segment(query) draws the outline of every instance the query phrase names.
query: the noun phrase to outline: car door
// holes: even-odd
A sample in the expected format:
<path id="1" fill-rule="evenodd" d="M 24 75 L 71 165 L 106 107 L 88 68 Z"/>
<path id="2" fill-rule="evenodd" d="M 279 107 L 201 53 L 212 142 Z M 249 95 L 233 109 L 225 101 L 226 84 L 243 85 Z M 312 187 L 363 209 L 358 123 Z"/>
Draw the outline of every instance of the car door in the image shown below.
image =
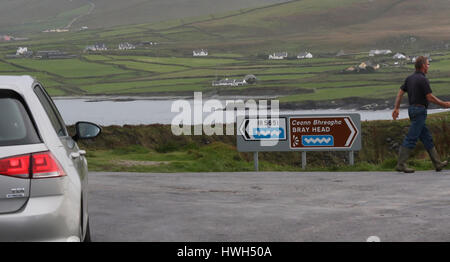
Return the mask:
<path id="1" fill-rule="evenodd" d="M 68 133 L 64 122 L 56 106 L 48 94 L 42 86 L 38 84 L 34 87 L 34 91 L 44 108 L 64 148 L 67 157 L 71 163 L 76 169 L 82 185 L 83 201 L 83 206 L 86 211 L 87 203 L 87 193 L 85 189 L 87 188 L 87 165 L 85 157 L 85 151 L 80 150 L 77 144 Z"/>

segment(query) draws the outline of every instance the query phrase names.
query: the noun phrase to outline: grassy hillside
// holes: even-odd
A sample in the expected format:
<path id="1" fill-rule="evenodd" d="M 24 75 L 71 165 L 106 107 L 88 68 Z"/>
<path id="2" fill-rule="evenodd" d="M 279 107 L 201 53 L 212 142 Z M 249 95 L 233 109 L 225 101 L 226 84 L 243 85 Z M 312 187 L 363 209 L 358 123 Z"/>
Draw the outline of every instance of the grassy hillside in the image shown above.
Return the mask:
<path id="1" fill-rule="evenodd" d="M 37 32 L 50 28 L 58 28 L 66 26 L 71 20 L 80 15 L 87 12 L 89 8 L 89 4 L 87 0 L 4 0 L 0 2 L 0 33 L 6 33 L 15 34 L 23 32 Z"/>
<path id="2" fill-rule="evenodd" d="M 60 27 L 79 17 L 73 24 L 74 29 L 84 26 L 107 29 L 78 34 L 68 38 L 46 39 L 47 41 L 66 40 L 99 39 L 103 41 L 137 40 L 152 39 L 182 50 L 189 50 L 205 44 L 210 48 L 235 50 L 240 53 L 254 53 L 272 51 L 277 48 L 292 51 L 300 46 L 304 49 L 326 50 L 336 52 L 343 46 L 349 51 L 371 48 L 397 48 L 408 49 L 450 47 L 450 3 L 446 0 L 293 0 L 232 0 L 228 1 L 210 0 L 135 0 L 129 1 L 107 0 L 73 0 L 69 1 L 43 0 L 19 0 L 15 1 L 1 1 L 0 6 L 0 32 L 19 30 L 38 32 L 37 29 Z M 91 5 L 95 5 L 93 10 L 90 10 Z"/>
<path id="3" fill-rule="evenodd" d="M 343 0 L 339 1 L 329 0 L 302 0 L 275 6 L 253 10 L 243 14 L 207 21 L 195 23 L 190 25 L 205 33 L 210 33 L 221 39 L 231 40 L 236 47 L 245 46 L 254 50 L 260 50 L 268 47 L 273 48 L 275 42 L 282 48 L 289 49 L 298 46 L 317 49 L 321 47 L 330 50 L 339 50 L 339 46 L 345 45 L 348 49 L 364 46 L 368 48 L 383 48 L 428 46 L 450 41 L 450 3 L 445 0 L 378 0 L 374 1 L 362 0 Z"/>
<path id="4" fill-rule="evenodd" d="M 128 0 L 126 1 L 118 0 L 4 0 L 0 2 L 0 33 L 5 32 L 13 33 L 41 31 L 48 28 L 59 28 L 67 26 L 74 18 L 80 17 L 72 24 L 73 28 L 79 28 L 82 26 L 87 26 L 91 28 L 108 28 L 123 25 L 149 23 L 195 16 L 207 16 L 218 13 L 252 7 L 282 2 L 287 0 L 230 0 L 226 1 L 212 0 Z"/>

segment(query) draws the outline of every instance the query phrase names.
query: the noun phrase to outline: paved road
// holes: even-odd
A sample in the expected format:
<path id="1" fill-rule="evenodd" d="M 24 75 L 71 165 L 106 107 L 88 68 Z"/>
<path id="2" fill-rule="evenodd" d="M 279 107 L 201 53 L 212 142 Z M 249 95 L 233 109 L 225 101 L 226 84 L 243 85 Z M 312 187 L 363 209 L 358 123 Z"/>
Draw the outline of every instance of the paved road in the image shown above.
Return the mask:
<path id="1" fill-rule="evenodd" d="M 90 173 L 90 207 L 92 237 L 94 241 L 295 241 L 365 241 L 370 236 L 377 236 L 383 241 L 450 241 L 450 171 L 440 172 L 417 172 L 413 175 L 390 172 L 330 173 L 253 172 L 247 173 L 183 173 L 169 174 L 149 173 Z"/>

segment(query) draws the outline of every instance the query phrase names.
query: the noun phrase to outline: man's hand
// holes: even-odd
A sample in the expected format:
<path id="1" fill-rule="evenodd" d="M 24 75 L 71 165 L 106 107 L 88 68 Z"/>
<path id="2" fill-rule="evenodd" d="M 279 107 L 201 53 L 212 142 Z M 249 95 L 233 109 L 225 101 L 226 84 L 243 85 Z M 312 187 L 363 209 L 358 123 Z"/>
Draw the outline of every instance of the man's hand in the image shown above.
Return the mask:
<path id="1" fill-rule="evenodd" d="M 399 115 L 399 109 L 394 109 L 392 113 L 392 116 L 395 121 L 398 117 Z"/>
<path id="2" fill-rule="evenodd" d="M 392 116 L 395 121 L 398 118 L 399 114 L 399 110 L 402 98 L 405 92 L 401 89 L 399 89 L 396 99 L 394 107 L 394 111 L 392 112 Z"/>
<path id="3" fill-rule="evenodd" d="M 431 93 L 430 93 L 426 95 L 426 97 L 428 101 L 436 104 L 441 106 L 445 108 L 449 108 L 450 106 L 450 102 L 445 102 L 436 97 Z"/>

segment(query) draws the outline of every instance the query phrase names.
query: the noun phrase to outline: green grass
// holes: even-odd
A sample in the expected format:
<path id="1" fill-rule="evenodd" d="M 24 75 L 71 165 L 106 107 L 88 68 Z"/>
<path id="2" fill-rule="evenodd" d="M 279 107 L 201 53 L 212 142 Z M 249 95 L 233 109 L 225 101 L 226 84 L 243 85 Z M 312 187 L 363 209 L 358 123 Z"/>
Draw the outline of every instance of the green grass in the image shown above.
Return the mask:
<path id="1" fill-rule="evenodd" d="M 21 69 L 12 65 L 5 63 L 0 61 L 0 72 L 14 72 L 23 71 L 23 69 Z"/>
<path id="2" fill-rule="evenodd" d="M 80 15 L 88 13 L 90 6 L 89 4 L 73 9 L 68 11 L 62 12 L 57 15 L 56 18 L 67 19 L 71 19 L 80 16 Z"/>
<path id="3" fill-rule="evenodd" d="M 438 62 L 431 61 L 433 62 L 430 62 L 430 71 L 434 70 L 445 71 L 450 71 L 450 60 L 442 60 Z"/>
<path id="4" fill-rule="evenodd" d="M 207 25 L 211 26 L 213 25 L 217 26 L 225 23 L 228 26 L 242 26 L 242 25 L 267 28 L 271 28 L 277 25 L 277 21 L 268 18 L 278 17 L 281 14 L 286 17 L 293 15 L 307 14 L 307 13 L 340 6 L 359 1 L 360 0 L 344 0 L 340 1 L 330 0 L 324 0 L 320 1 L 312 0 L 306 0 L 302 1 L 295 1 L 291 3 L 270 8 L 265 8 L 253 11 L 248 15 L 233 16 L 233 17 L 223 19 L 219 19 L 215 21 L 209 21 Z"/>
<path id="5" fill-rule="evenodd" d="M 146 31 L 147 31 L 147 29 L 132 27 L 128 27 L 126 28 L 120 29 L 116 29 L 100 33 L 99 36 L 101 38 L 106 38 L 111 37 L 124 35 L 136 33 L 142 33 Z"/>
<path id="6" fill-rule="evenodd" d="M 233 59 L 229 58 L 211 58 L 207 57 L 203 58 L 194 58 L 172 57 L 134 57 L 135 60 L 144 62 L 164 64 L 169 64 L 186 66 L 191 67 L 211 67 L 225 65 L 239 63 L 243 62 Z M 114 58 L 122 58 L 117 56 Z M 132 56 L 128 58 L 133 58 Z"/>
<path id="7" fill-rule="evenodd" d="M 97 76 L 104 76 L 109 75 L 126 73 L 127 71 L 124 70 L 111 65 L 106 65 L 94 63 L 86 62 L 76 59 L 45 60 L 19 59 L 10 60 L 10 62 L 15 64 L 37 71 L 45 72 L 58 75 L 62 77 L 71 78 L 69 77 L 77 78 Z"/>
<path id="8" fill-rule="evenodd" d="M 386 92 L 390 92 L 393 94 L 398 91 L 398 86 L 391 85 L 381 86 L 365 86 L 361 87 L 341 88 L 328 88 L 316 89 L 314 93 L 295 95 L 286 96 L 281 98 L 279 102 L 291 102 L 306 101 L 310 100 L 315 101 L 335 99 L 350 97 L 358 97 L 377 98 L 381 98 L 386 97 Z"/>
<path id="9" fill-rule="evenodd" d="M 112 60 L 114 59 L 108 56 L 100 55 L 84 55 L 83 57 L 88 60 L 93 61 L 107 61 Z"/>
<path id="10" fill-rule="evenodd" d="M 192 79 L 185 79 L 180 85 L 180 81 L 176 79 L 147 81 L 125 82 L 107 83 L 103 84 L 85 85 L 79 86 L 81 88 L 89 93 L 102 94 L 102 93 L 127 92 L 132 89 L 134 93 L 137 92 L 151 89 L 153 92 L 160 91 L 177 91 L 186 90 L 185 84 L 196 84 L 199 86 L 209 84 L 209 80 L 202 78 L 196 78 Z"/>
<path id="11" fill-rule="evenodd" d="M 307 78 L 315 76 L 314 74 L 294 74 L 290 75 L 261 75 L 257 77 L 258 80 L 265 81 L 269 81 L 288 80 L 301 80 L 305 78 Z M 301 83 L 300 81 L 299 83 Z"/>
<path id="12" fill-rule="evenodd" d="M 124 149 L 130 153 L 125 154 L 115 151 L 96 151 L 88 155 L 90 167 L 90 170 L 100 170 L 121 171 L 144 172 L 177 172 L 182 169 L 186 172 L 209 172 L 226 170 L 233 171 L 251 171 L 254 164 L 243 161 L 239 154 L 232 146 L 221 143 L 214 143 L 198 149 L 183 149 L 180 151 L 163 153 L 159 153 L 155 151 L 147 151 L 140 149 L 139 152 L 132 152 L 128 149 Z M 131 166 L 124 165 L 120 160 L 133 160 L 135 165 Z M 161 162 L 152 166 L 145 165 L 143 161 L 148 161 Z M 140 161 L 144 164 L 139 165 Z"/>
<path id="13" fill-rule="evenodd" d="M 237 172 L 254 171 L 254 165 L 247 154 L 237 153 L 234 147 L 220 143 L 213 143 L 213 144 L 194 150 L 186 150 L 164 153 L 160 153 L 153 151 L 132 152 L 125 154 L 120 153 L 115 150 L 111 151 L 101 150 L 88 153 L 89 166 L 91 171 L 127 172 L 161 172 L 165 173 L 182 172 Z M 304 171 L 301 166 L 297 165 L 278 164 L 271 161 L 263 160 L 259 160 L 259 171 L 288 171 L 303 172 L 326 171 L 354 172 L 365 171 L 393 171 L 397 162 L 397 159 L 389 159 L 380 164 L 376 164 L 364 162 L 357 163 L 353 166 L 342 164 L 334 164 L 326 166 L 308 165 Z M 427 160 L 409 160 L 408 165 L 417 170 L 434 170 L 431 161 Z M 132 162 L 131 166 L 126 164 L 127 161 Z"/>
<path id="14" fill-rule="evenodd" d="M 179 71 L 187 69 L 187 67 L 181 66 L 165 65 L 146 63 L 130 61 L 106 61 L 107 64 L 121 65 L 129 69 L 141 70 L 146 71 L 158 73 L 165 73 Z"/>
<path id="15" fill-rule="evenodd" d="M 296 66 L 290 66 L 292 67 L 283 68 L 267 69 L 263 71 L 263 72 L 267 74 L 271 74 L 296 73 L 315 73 L 326 72 L 330 71 L 339 72 L 344 69 L 346 68 L 342 66 L 300 66 L 294 67 Z"/>

